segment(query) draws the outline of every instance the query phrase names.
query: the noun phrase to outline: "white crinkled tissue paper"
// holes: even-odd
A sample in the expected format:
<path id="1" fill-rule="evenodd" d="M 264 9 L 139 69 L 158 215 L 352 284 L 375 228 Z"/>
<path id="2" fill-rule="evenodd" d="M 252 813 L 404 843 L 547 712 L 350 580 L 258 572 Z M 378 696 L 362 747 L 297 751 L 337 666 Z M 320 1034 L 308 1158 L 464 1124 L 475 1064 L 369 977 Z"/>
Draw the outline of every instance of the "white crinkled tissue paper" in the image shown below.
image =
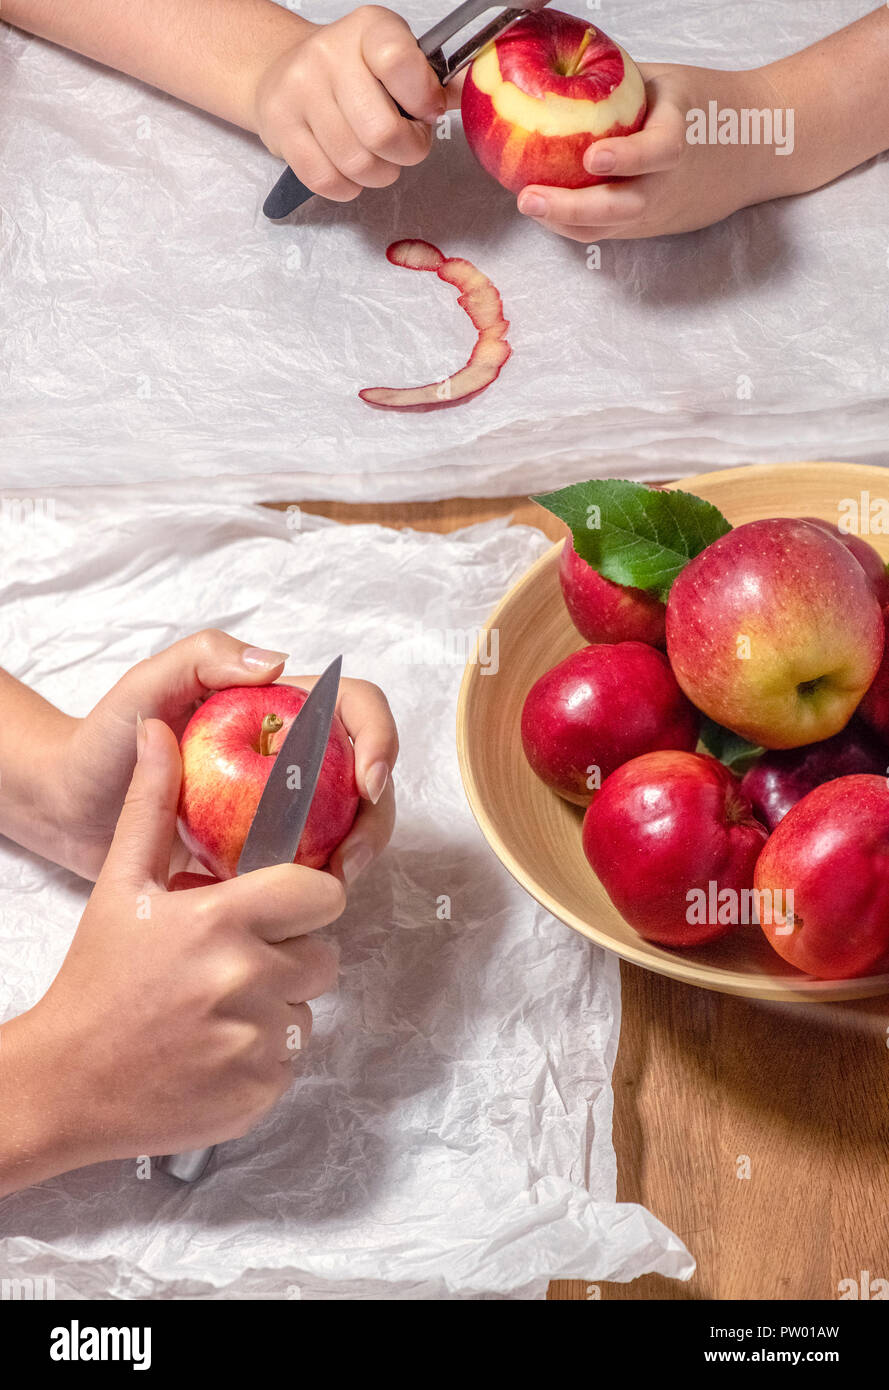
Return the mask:
<path id="1" fill-rule="evenodd" d="M 547 545 L 535 530 L 493 521 L 447 536 L 336 523 L 247 505 L 209 503 L 193 512 L 158 502 L 129 508 L 120 503 L 0 517 L 2 664 L 70 713 L 84 714 L 130 665 L 200 627 L 214 624 L 253 642 L 292 651 L 291 670 L 319 670 L 342 649 L 346 674 L 372 679 L 387 691 L 400 729 L 402 752 L 395 775 L 400 815 L 391 846 L 354 889 L 345 915 L 330 931 L 342 949 L 341 985 L 316 1006 L 316 1027 L 291 1091 L 254 1132 L 220 1148 L 204 1179 L 188 1187 L 159 1171 L 140 1181 L 133 1161 L 108 1163 L 70 1173 L 0 1201 L 0 1263 L 6 1276 L 52 1277 L 59 1298 L 541 1299 L 552 1276 L 625 1281 L 650 1271 L 688 1279 L 694 1263 L 681 1241 L 641 1206 L 615 1202 L 611 1074 L 620 1027 L 619 962 L 552 918 L 516 885 L 489 851 L 464 800 L 457 764 L 454 725 L 462 633 L 469 641 L 501 595 Z M 13 1017 L 40 998 L 59 967 L 87 897 L 86 883 L 3 840 L 0 844 L 0 1018 Z M 441 920 L 442 894 L 451 901 L 451 920 Z"/>
<path id="2" fill-rule="evenodd" d="M 476 165 L 455 115 L 427 159 L 388 189 L 367 191 L 347 206 L 316 199 L 281 225 L 263 218 L 262 202 L 283 168 L 255 138 L 118 74 L 0 24 L 0 273 L 8 331 L 0 357 L 0 487 L 143 481 L 186 496 L 186 479 L 214 477 L 215 495 L 380 501 L 537 492 L 592 475 L 660 479 L 745 463 L 813 459 L 887 463 L 889 261 L 886 256 L 889 156 L 880 156 L 815 193 L 746 209 L 718 225 L 684 236 L 600 242 L 598 269 L 587 246 L 550 235 L 517 213 L 514 199 Z M 638 60 L 745 69 L 797 51 L 872 9 L 875 0 L 782 0 L 742 5 L 724 0 L 555 1 L 601 25 Z M 433 382 L 464 363 L 476 336 L 451 287 L 386 261 L 389 242 L 419 236 L 474 262 L 501 290 L 513 353 L 495 384 L 469 403 L 420 415 L 373 410 L 358 399 L 359 388 Z M 419 34 L 451 7 L 445 0 L 407 0 L 396 6 Z M 314 20 L 333 20 L 354 7 L 353 0 L 307 0 L 301 11 Z"/>

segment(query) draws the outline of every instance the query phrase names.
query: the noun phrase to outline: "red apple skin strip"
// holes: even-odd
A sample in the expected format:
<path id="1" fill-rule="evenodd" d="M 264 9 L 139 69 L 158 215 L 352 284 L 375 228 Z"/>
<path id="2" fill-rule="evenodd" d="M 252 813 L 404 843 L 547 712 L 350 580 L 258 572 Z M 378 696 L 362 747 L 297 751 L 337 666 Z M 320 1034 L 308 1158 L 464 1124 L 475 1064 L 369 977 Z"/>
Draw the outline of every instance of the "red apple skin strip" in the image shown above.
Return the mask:
<path id="1" fill-rule="evenodd" d="M 465 311 L 478 331 L 479 336 L 466 365 L 444 380 L 418 387 L 400 388 L 364 388 L 358 393 L 363 401 L 375 408 L 403 411 L 428 411 L 460 404 L 478 395 L 495 381 L 512 351 L 504 336 L 510 324 L 504 317 L 501 297 L 492 282 L 470 262 L 462 258 L 447 258 L 427 241 L 403 240 L 390 244 L 386 254 L 391 263 L 407 268 L 436 272 L 441 279 L 459 289 L 458 305 Z"/>
<path id="2" fill-rule="evenodd" d="M 504 338 L 484 338 L 480 336 L 466 365 L 451 376 L 439 382 L 412 388 L 367 388 L 359 393 L 364 401 L 377 408 L 404 411 L 427 411 L 461 403 L 478 395 L 495 380 L 512 351 Z"/>
<path id="3" fill-rule="evenodd" d="M 486 283 L 491 283 L 487 277 L 471 263 L 463 258 L 455 257 L 444 258 L 438 269 L 439 278 L 458 287 L 463 294 L 468 293 Z"/>

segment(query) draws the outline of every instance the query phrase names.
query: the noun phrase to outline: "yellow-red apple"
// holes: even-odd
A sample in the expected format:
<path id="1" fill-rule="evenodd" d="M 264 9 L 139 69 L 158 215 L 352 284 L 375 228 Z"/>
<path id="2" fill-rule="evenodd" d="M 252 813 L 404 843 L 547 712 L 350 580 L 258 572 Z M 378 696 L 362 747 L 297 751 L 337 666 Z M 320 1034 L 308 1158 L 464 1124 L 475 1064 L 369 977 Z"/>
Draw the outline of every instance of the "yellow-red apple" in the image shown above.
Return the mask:
<path id="1" fill-rule="evenodd" d="M 881 610 L 866 573 L 843 543 L 807 521 L 778 518 L 747 523 L 722 536 L 691 560 L 673 582 L 667 605 L 667 650 L 676 678 L 690 700 L 709 717 L 752 742 L 773 749 L 795 747 L 827 739 L 845 727 L 878 671 L 884 644 Z"/>

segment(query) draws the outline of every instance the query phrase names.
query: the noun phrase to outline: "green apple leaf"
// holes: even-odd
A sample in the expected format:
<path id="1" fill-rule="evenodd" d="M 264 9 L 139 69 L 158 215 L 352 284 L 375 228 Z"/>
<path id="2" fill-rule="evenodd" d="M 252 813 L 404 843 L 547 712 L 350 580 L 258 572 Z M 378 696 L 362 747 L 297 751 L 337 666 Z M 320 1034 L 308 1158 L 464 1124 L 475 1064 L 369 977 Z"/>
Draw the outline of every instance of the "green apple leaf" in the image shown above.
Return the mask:
<path id="1" fill-rule="evenodd" d="M 700 732 L 700 742 L 705 750 L 722 762 L 741 777 L 757 759 L 766 751 L 763 747 L 752 744 L 741 736 L 715 722 L 706 716 L 702 716 Z"/>
<path id="2" fill-rule="evenodd" d="M 607 479 L 583 482 L 531 498 L 566 522 L 571 529 L 577 553 L 606 578 L 621 585 L 653 591 L 665 602 L 675 577 L 693 557 L 733 528 L 716 507 L 695 495 L 679 491 L 660 491 L 627 480 Z"/>

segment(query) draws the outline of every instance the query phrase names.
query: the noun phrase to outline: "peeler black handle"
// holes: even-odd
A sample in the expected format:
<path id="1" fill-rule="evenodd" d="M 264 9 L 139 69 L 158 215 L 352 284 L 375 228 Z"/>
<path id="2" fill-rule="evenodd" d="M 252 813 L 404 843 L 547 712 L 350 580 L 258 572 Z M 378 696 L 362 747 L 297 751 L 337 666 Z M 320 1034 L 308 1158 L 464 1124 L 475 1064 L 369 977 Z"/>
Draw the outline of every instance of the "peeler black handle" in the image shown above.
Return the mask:
<path id="1" fill-rule="evenodd" d="M 268 195 L 263 205 L 263 214 L 271 220 L 281 220 L 314 196 L 313 192 L 302 183 L 288 165 Z M 408 119 L 414 119 L 396 102 L 399 115 Z"/>

